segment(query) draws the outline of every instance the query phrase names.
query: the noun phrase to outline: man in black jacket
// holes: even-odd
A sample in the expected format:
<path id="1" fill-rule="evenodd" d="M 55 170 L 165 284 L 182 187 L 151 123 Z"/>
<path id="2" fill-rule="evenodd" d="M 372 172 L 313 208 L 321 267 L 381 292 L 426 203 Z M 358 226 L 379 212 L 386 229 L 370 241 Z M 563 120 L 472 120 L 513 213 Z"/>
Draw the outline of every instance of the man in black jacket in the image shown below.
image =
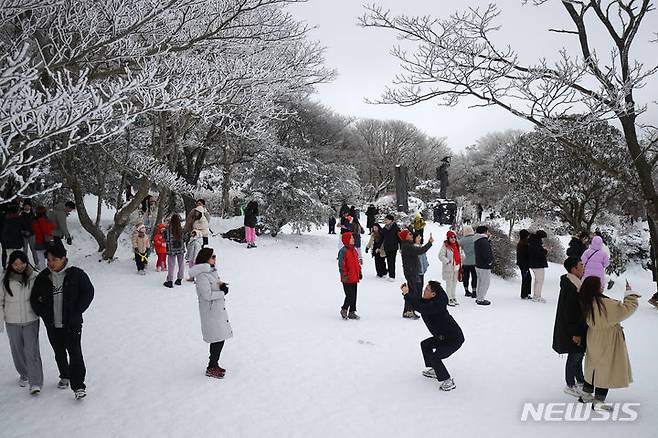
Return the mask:
<path id="1" fill-rule="evenodd" d="M 396 258 L 399 245 L 399 241 L 398 234 L 400 230 L 398 226 L 394 221 L 394 217 L 389 214 L 384 218 L 384 226 L 382 229 L 383 241 L 382 245 L 386 254 L 387 268 L 388 269 L 389 281 L 394 281 L 396 274 Z"/>
<path id="2" fill-rule="evenodd" d="M 430 281 L 423 291 L 422 296 L 416 296 L 410 292 L 409 286 L 404 283 L 401 287 L 405 301 L 409 303 L 419 312 L 432 336 L 420 343 L 425 365 L 427 369 L 423 371 L 423 375 L 430 378 L 436 378 L 441 384 L 440 389 L 446 391 L 454 389 L 455 384 L 442 361 L 450 356 L 460 348 L 464 341 L 462 330 L 447 310 L 448 299 L 447 295 L 439 283 L 435 281 Z"/>
<path id="3" fill-rule="evenodd" d="M 493 253 L 490 240 L 490 234 L 487 226 L 481 225 L 476 228 L 476 236 L 474 244 L 477 277 L 478 279 L 476 304 L 483 305 L 489 305 L 491 302 L 485 299 L 490 285 L 491 275 L 491 270 L 493 265 L 494 259 Z"/>
<path id="4" fill-rule="evenodd" d="M 578 293 L 584 273 L 584 267 L 579 258 L 569 257 L 564 261 L 564 266 L 568 273 L 561 276 L 560 283 L 560 290 L 557 307 L 553 338 L 553 349 L 559 354 L 568 354 L 565 368 L 566 386 L 563 392 L 576 397 L 581 396 L 581 391 L 584 380 L 582 364 L 585 352 L 585 345 L 587 326 L 582 314 L 578 298 Z"/>
<path id="5" fill-rule="evenodd" d="M 82 269 L 69 265 L 63 243 L 59 242 L 46 250 L 48 268 L 41 271 L 35 281 L 30 299 L 31 305 L 36 314 L 43 319 L 50 343 L 54 351 L 60 377 L 59 388 L 64 389 L 70 385 L 75 394 L 75 399 L 83 399 L 86 395 L 86 386 L 84 382 L 86 371 L 81 348 L 81 336 L 83 320 L 82 314 L 89 306 L 93 299 L 94 293 L 94 288 L 88 276 Z"/>
<path id="6" fill-rule="evenodd" d="M 403 270 L 406 282 L 413 296 L 417 297 L 421 297 L 421 291 L 423 286 L 420 279 L 420 263 L 419 256 L 427 252 L 431 247 L 434 240 L 431 233 L 427 243 L 424 246 L 420 247 L 414 245 L 412 234 L 406 228 L 398 233 L 400 241 L 400 249 L 403 266 Z M 408 300 L 404 300 L 403 317 L 405 318 L 418 319 L 413 307 Z"/>
<path id="7" fill-rule="evenodd" d="M 373 226 L 376 222 L 376 217 L 379 212 L 379 210 L 372 204 L 370 204 L 366 211 L 367 221 L 367 228 L 370 233 Z"/>

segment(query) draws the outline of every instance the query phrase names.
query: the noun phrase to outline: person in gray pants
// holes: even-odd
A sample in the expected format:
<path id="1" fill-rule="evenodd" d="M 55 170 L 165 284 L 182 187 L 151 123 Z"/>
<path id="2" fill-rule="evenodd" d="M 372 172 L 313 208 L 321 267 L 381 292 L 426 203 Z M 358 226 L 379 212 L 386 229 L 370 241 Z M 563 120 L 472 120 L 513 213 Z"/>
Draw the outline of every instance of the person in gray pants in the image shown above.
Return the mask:
<path id="1" fill-rule="evenodd" d="M 494 257 L 490 240 L 491 235 L 488 230 L 487 226 L 481 225 L 476 228 L 476 236 L 474 245 L 477 277 L 478 278 L 476 304 L 481 305 L 491 305 L 490 301 L 486 300 L 486 296 L 490 285 L 491 275 L 491 271 L 494 261 Z"/>
<path id="2" fill-rule="evenodd" d="M 19 386 L 24 387 L 29 383 L 30 394 L 36 395 L 40 393 L 43 382 L 43 374 L 39 346 L 39 319 L 33 310 L 30 301 L 31 292 L 36 276 L 28 262 L 28 257 L 23 251 L 17 250 L 10 255 L 6 272 L 0 287 L 0 331 L 4 330 L 2 322 L 6 324 L 12 357 L 16 369 L 19 374 Z"/>

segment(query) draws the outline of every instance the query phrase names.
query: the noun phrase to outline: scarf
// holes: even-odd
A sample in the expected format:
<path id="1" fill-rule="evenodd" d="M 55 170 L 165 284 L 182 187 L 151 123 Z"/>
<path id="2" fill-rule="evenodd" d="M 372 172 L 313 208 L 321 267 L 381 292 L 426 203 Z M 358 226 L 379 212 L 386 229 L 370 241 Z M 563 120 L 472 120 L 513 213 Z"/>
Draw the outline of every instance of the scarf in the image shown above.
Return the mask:
<path id="1" fill-rule="evenodd" d="M 448 239 L 444 242 L 446 247 L 451 249 L 453 253 L 453 262 L 454 266 L 461 266 L 461 257 L 459 244 L 455 238 L 454 243 L 450 243 L 449 237 L 456 237 L 456 234 L 450 230 L 447 235 Z"/>

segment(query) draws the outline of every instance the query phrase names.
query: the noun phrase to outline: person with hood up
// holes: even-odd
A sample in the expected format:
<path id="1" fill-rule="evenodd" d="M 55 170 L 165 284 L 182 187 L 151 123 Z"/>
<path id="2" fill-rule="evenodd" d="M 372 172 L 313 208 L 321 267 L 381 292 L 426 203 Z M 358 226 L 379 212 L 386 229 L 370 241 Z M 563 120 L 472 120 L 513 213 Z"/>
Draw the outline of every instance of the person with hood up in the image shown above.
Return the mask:
<path id="1" fill-rule="evenodd" d="M 575 236 L 573 236 L 569 243 L 567 248 L 566 253 L 568 257 L 575 257 L 579 259 L 581 258 L 583 253 L 586 251 L 589 240 L 589 233 L 584 231 Z"/>
<path id="2" fill-rule="evenodd" d="M 439 259 L 442 264 L 442 277 L 445 282 L 448 299 L 448 306 L 454 307 L 459 304 L 456 298 L 456 286 L 459 280 L 459 272 L 461 268 L 463 257 L 461 249 L 454 231 L 450 230 L 447 233 L 447 237 L 439 252 Z"/>
<path id="3" fill-rule="evenodd" d="M 345 295 L 345 299 L 340 311 L 341 316 L 344 320 L 349 319 L 357 320 L 361 318 L 356 313 L 357 289 L 358 284 L 362 277 L 361 265 L 359 262 L 359 256 L 357 251 L 354 246 L 355 241 L 352 233 L 348 231 L 341 235 L 341 239 L 344 246 L 340 250 L 338 254 L 338 266 L 339 274 Z"/>
<path id="4" fill-rule="evenodd" d="M 544 230 L 538 230 L 538 231 L 530 235 L 528 241 L 528 266 L 532 271 L 534 277 L 533 294 L 533 301 L 535 302 L 546 303 L 546 301 L 542 296 L 543 285 L 545 276 L 545 269 L 548 267 L 547 256 L 548 251 L 544 248 L 542 240 L 548 236 Z"/>
<path id="5" fill-rule="evenodd" d="M 474 247 L 476 263 L 476 268 L 478 279 L 476 304 L 481 305 L 491 305 L 490 301 L 486 300 L 486 296 L 490 285 L 491 277 L 491 272 L 494 261 L 494 257 L 490 239 L 491 235 L 489 232 L 488 227 L 484 225 L 479 225 L 476 230 L 477 235 L 475 239 Z"/>
<path id="6" fill-rule="evenodd" d="M 461 347 L 464 341 L 464 336 L 462 330 L 447 310 L 448 297 L 438 281 L 430 281 L 423 291 L 421 296 L 414 296 L 407 284 L 403 284 L 401 288 L 405 301 L 420 313 L 426 325 L 432 336 L 424 340 L 420 344 L 426 369 L 422 373 L 425 377 L 438 379 L 441 391 L 450 391 L 456 388 L 454 381 L 444 364 L 443 360 L 449 357 Z"/>
<path id="7" fill-rule="evenodd" d="M 459 240 L 459 244 L 464 254 L 462 262 L 462 277 L 466 297 L 476 298 L 477 282 L 477 278 L 474 242 L 476 237 L 473 228 L 469 225 L 463 226 L 463 237 Z M 471 284 L 471 288 L 469 291 L 469 279 Z"/>
<path id="8" fill-rule="evenodd" d="M 148 258 L 150 254 L 151 244 L 149 236 L 147 234 L 145 224 L 140 222 L 135 225 L 135 229 L 132 236 L 132 244 L 134 252 L 134 257 L 137 269 L 139 275 L 145 275 L 146 271 L 145 270 L 148 264 Z"/>
<path id="9" fill-rule="evenodd" d="M 583 265 L 579 258 L 569 257 L 563 262 L 567 273 L 560 277 L 560 288 L 553 334 L 553 350 L 559 354 L 567 354 L 565 371 L 566 386 L 563 392 L 576 397 L 581 396 L 584 379 L 582 364 L 585 353 L 587 326 L 579 305 L 578 293 L 581 286 L 584 269 Z"/>
<path id="10" fill-rule="evenodd" d="M 584 277 L 596 276 L 600 279 L 602 288 L 605 286 L 605 271 L 610 262 L 609 254 L 604 250 L 603 239 L 599 236 L 594 236 L 590 244 L 589 248 L 585 251 L 581 257 L 585 270 Z"/>
<path id="11" fill-rule="evenodd" d="M 157 225 L 155 235 L 153 240 L 154 242 L 154 248 L 157 256 L 156 269 L 157 272 L 163 271 L 167 271 L 167 251 L 165 231 L 167 225 L 162 223 Z"/>
<path id="12" fill-rule="evenodd" d="M 64 203 L 59 203 L 55 205 L 53 210 L 50 215 L 49 220 L 54 223 L 56 227 L 53 233 L 55 241 L 59 241 L 66 240 L 67 244 L 71 245 L 72 241 L 72 237 L 68 229 L 67 218 L 72 211 L 76 209 L 76 205 L 71 200 Z"/>
<path id="13" fill-rule="evenodd" d="M 255 243 L 256 239 L 256 230 L 258 211 L 258 204 L 254 199 L 247 204 L 245 211 L 244 219 L 245 235 L 245 240 L 247 244 L 247 248 L 255 248 L 257 247 Z"/>
<path id="14" fill-rule="evenodd" d="M 420 277 L 421 269 L 419 256 L 427 252 L 432 246 L 434 240 L 431 233 L 427 243 L 424 246 L 418 247 L 414 245 L 413 236 L 406 228 L 397 233 L 400 241 L 400 249 L 405 279 L 411 293 L 416 297 L 420 297 L 423 286 L 420 282 Z M 419 317 L 414 311 L 410 301 L 405 300 L 402 314 L 403 318 L 418 319 Z"/>
<path id="15" fill-rule="evenodd" d="M 34 235 L 35 241 L 36 256 L 35 265 L 38 270 L 43 269 L 46 265 L 46 260 L 45 251 L 54 241 L 53 233 L 55 228 L 55 225 L 47 219 L 47 209 L 42 206 L 36 208 L 36 219 L 32 224 L 32 230 Z"/>
<path id="16" fill-rule="evenodd" d="M 370 204 L 366 211 L 367 223 L 367 227 L 369 232 L 373 231 L 372 230 L 372 228 L 376 223 L 376 217 L 378 213 L 379 215 L 379 210 L 372 204 Z"/>
<path id="17" fill-rule="evenodd" d="M 638 309 L 638 295 L 627 282 L 623 301 L 614 300 L 602 294 L 603 286 L 598 276 L 586 276 L 579 291 L 579 301 L 587 326 L 584 384 L 582 389 L 583 393 L 579 401 L 587 403 L 592 402 L 594 410 L 612 410 L 612 406 L 604 404 L 609 388 L 627 388 L 632 381 L 631 366 L 625 340 L 623 328 L 620 323 L 631 316 Z"/>
<path id="18" fill-rule="evenodd" d="M 519 231 L 519 240 L 516 249 L 516 263 L 520 270 L 522 282 L 521 289 L 521 299 L 531 299 L 532 276 L 530 272 L 529 263 L 529 256 L 528 239 L 530 234 L 525 228 Z"/>
<path id="19" fill-rule="evenodd" d="M 29 384 L 29 390 L 32 395 L 39 394 L 43 385 L 43 373 L 39 345 L 39 318 L 34 312 L 30 303 L 30 299 L 35 279 L 37 275 L 29 264 L 27 255 L 21 250 L 13 252 L 9 257 L 8 268 L 1 283 L 0 298 L 0 333 L 6 324 L 12 358 L 19 377 L 18 383 L 22 388 Z"/>
<path id="20" fill-rule="evenodd" d="M 207 247 L 200 250 L 195 260 L 195 264 L 190 270 L 190 276 L 194 279 L 197 293 L 202 335 L 205 342 L 210 344 L 210 353 L 209 360 L 206 370 L 206 376 L 213 378 L 221 379 L 225 377 L 226 369 L 219 366 L 219 358 L 226 340 L 232 338 L 233 334 L 226 309 L 225 296 L 229 292 L 228 285 L 221 281 L 216 267 L 216 256 L 213 249 Z"/>

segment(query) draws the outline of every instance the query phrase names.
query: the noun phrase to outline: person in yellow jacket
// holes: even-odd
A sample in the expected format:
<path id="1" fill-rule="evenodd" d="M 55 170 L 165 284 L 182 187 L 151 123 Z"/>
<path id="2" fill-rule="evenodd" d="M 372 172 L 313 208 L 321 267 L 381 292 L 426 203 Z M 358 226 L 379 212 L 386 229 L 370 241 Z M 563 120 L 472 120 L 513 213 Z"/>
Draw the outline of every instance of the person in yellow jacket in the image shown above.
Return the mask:
<path id="1" fill-rule="evenodd" d="M 421 215 L 422 214 L 416 214 L 416 216 L 412 219 L 411 224 L 413 228 L 413 231 L 418 235 L 423 236 L 424 229 L 426 225 L 426 222 Z"/>
<path id="2" fill-rule="evenodd" d="M 584 317 L 588 327 L 586 339 L 585 380 L 582 391 L 581 402 L 592 402 L 595 410 L 608 409 L 612 408 L 604 402 L 610 388 L 627 388 L 632 381 L 631 367 L 624 336 L 623 328 L 620 323 L 632 315 L 637 309 L 639 295 L 631 289 L 630 285 L 626 281 L 626 289 L 623 301 L 612 299 L 602 294 L 601 279 L 597 276 L 591 276 L 584 279 L 578 295 Z"/>

